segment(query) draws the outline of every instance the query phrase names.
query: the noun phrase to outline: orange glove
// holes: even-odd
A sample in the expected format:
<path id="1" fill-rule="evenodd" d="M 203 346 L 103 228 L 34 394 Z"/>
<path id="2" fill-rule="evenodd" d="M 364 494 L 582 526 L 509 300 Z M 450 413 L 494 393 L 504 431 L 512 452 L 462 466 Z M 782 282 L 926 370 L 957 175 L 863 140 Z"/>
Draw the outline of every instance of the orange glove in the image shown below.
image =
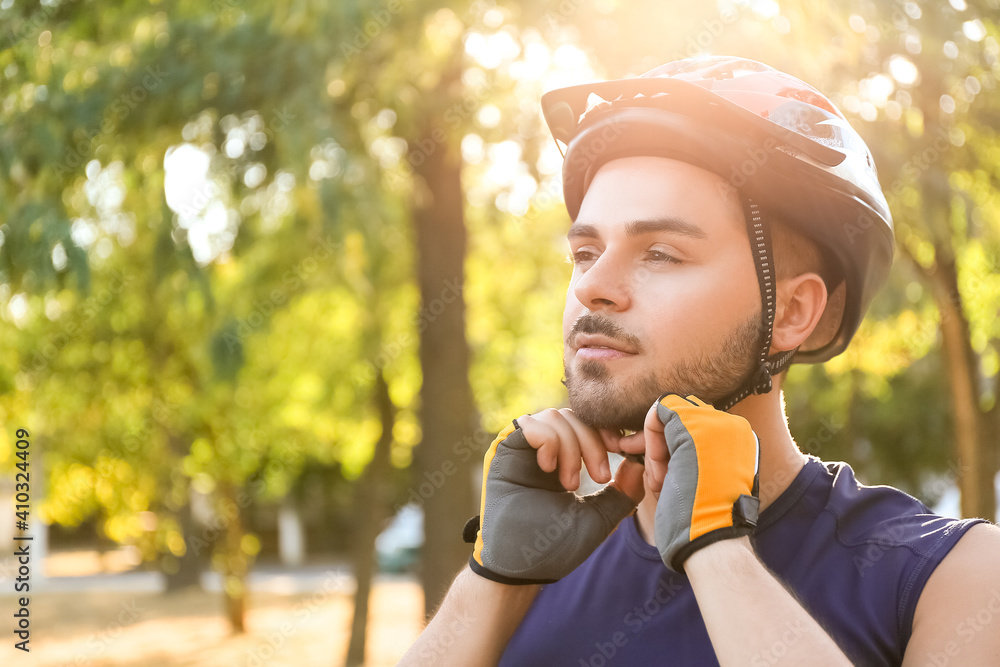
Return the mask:
<path id="1" fill-rule="evenodd" d="M 759 510 L 759 440 L 745 418 L 720 411 L 693 396 L 684 397 L 666 393 L 656 404 L 657 416 L 664 426 L 664 434 L 670 456 L 655 513 L 655 540 L 663 562 L 674 571 L 683 573 L 683 563 L 695 551 L 717 541 L 751 534 L 756 527 Z"/>

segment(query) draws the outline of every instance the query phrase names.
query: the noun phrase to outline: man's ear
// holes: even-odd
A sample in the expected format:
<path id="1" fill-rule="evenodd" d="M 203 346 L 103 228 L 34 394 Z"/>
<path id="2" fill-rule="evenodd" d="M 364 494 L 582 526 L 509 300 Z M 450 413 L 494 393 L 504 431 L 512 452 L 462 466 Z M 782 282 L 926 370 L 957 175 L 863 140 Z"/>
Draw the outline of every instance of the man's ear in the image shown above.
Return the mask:
<path id="1" fill-rule="evenodd" d="M 777 281 L 777 303 L 773 329 L 771 354 L 796 348 L 804 343 L 820 321 L 827 303 L 827 290 L 824 282 L 817 273 L 805 273 L 794 277 Z"/>

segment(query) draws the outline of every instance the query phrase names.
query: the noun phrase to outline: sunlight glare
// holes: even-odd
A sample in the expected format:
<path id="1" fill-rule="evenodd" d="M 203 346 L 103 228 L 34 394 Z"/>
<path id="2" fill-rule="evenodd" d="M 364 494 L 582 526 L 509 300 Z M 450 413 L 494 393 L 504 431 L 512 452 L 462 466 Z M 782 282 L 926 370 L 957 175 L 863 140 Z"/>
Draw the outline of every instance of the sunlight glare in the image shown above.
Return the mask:
<path id="1" fill-rule="evenodd" d="M 889 70 L 893 79 L 902 84 L 907 85 L 913 85 L 917 80 L 919 73 L 914 63 L 904 56 L 898 55 L 894 55 L 890 58 L 889 65 Z"/>
<path id="2" fill-rule="evenodd" d="M 200 212 L 205 206 L 205 200 L 197 204 L 198 194 L 205 191 L 208 182 L 209 154 L 192 144 L 185 143 L 168 149 L 164 158 L 164 186 L 165 196 L 168 207 L 176 213 Z"/>

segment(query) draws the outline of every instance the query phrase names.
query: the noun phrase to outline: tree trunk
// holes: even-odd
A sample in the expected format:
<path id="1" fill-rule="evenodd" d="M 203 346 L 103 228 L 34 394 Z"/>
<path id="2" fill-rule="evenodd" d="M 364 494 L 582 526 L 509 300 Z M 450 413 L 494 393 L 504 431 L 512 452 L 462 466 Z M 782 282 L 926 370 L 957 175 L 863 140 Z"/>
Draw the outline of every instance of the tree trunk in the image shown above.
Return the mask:
<path id="1" fill-rule="evenodd" d="M 1000 473 L 1000 373 L 993 377 L 993 385 L 992 389 L 993 399 L 992 405 L 986 410 L 981 412 L 982 418 L 982 433 L 985 468 L 982 482 L 987 491 L 988 498 L 983 502 L 984 506 L 989 503 L 993 503 L 990 511 L 981 515 L 996 524 L 998 518 L 997 505 L 998 500 L 996 483 L 997 477 Z M 1000 340 L 994 340 L 992 345 L 1000 345 Z"/>
<path id="2" fill-rule="evenodd" d="M 168 567 L 162 567 L 166 580 L 166 592 L 170 593 L 190 587 L 201 587 L 201 570 L 203 561 L 201 545 L 204 541 L 197 535 L 198 525 L 193 515 L 190 499 L 192 490 L 188 484 L 186 495 L 189 500 L 176 510 L 176 515 L 185 545 L 185 553 Z M 160 427 L 166 437 L 171 455 L 178 461 L 188 453 L 185 439 L 174 433 L 168 431 L 165 425 L 161 422 Z M 175 558 L 171 555 L 167 554 L 166 558 Z"/>
<path id="3" fill-rule="evenodd" d="M 391 401 L 387 384 L 381 372 L 376 377 L 374 401 L 379 411 L 381 426 L 381 434 L 376 444 L 373 458 L 361 479 L 355 483 L 355 506 L 358 518 L 355 529 L 352 556 L 356 588 L 350 638 L 346 661 L 346 667 L 356 667 L 364 664 L 370 591 L 374 572 L 374 550 L 375 540 L 388 513 L 391 465 L 390 459 L 393 427 L 395 420 L 395 408 Z"/>
<path id="4" fill-rule="evenodd" d="M 422 580 L 428 616 L 437 606 L 454 576 L 467 560 L 469 549 L 461 540 L 461 527 L 475 509 L 469 462 L 456 459 L 454 448 L 473 433 L 476 416 L 473 396 L 468 376 L 470 354 L 466 338 L 463 293 L 466 240 L 460 172 L 461 158 L 457 142 L 448 134 L 449 124 L 445 122 L 447 103 L 460 98 L 460 67 L 454 67 L 444 73 L 435 99 L 440 100 L 437 111 L 427 114 L 420 125 L 411 161 L 414 169 L 416 197 L 414 216 L 418 280 L 422 304 L 420 319 L 420 358 L 423 380 L 420 392 L 422 439 L 416 453 L 417 482 L 429 481 L 434 489 L 425 500 Z"/>
<path id="5" fill-rule="evenodd" d="M 986 432 L 985 430 L 986 447 L 990 464 L 989 474 L 994 501 L 993 515 L 987 517 L 995 524 L 1000 516 L 997 510 L 997 477 L 1000 473 L 1000 408 L 1000 396 L 997 392 L 1000 388 L 1000 373 L 995 377 L 994 392 L 994 403 L 985 415 Z"/>
<path id="6" fill-rule="evenodd" d="M 219 511 L 225 523 L 225 535 L 222 545 L 224 552 L 221 559 L 222 565 L 222 577 L 226 611 L 233 635 L 245 633 L 246 587 L 246 578 L 250 563 L 248 555 L 244 552 L 242 543 L 244 534 L 241 517 L 241 509 L 237 503 L 237 490 L 228 481 L 219 484 L 220 496 L 220 504 Z"/>
<path id="7" fill-rule="evenodd" d="M 981 410 L 978 382 L 978 360 L 971 345 L 969 324 L 964 314 L 961 295 L 958 289 L 956 265 L 950 254 L 938 248 L 934 266 L 925 272 L 929 276 L 933 294 L 941 316 L 941 329 L 951 398 L 955 446 L 958 457 L 959 483 L 961 494 L 961 512 L 964 517 L 981 517 L 994 520 L 996 506 L 994 485 L 995 459 L 986 437 L 991 431 L 986 414 Z"/>
<path id="8" fill-rule="evenodd" d="M 185 552 L 177 561 L 176 570 L 169 568 L 164 571 L 166 582 L 166 593 L 172 593 L 190 587 L 201 587 L 201 566 L 202 560 L 199 556 L 200 552 L 195 543 L 197 525 L 192 514 L 190 501 L 179 508 L 176 515 L 186 547 Z"/>

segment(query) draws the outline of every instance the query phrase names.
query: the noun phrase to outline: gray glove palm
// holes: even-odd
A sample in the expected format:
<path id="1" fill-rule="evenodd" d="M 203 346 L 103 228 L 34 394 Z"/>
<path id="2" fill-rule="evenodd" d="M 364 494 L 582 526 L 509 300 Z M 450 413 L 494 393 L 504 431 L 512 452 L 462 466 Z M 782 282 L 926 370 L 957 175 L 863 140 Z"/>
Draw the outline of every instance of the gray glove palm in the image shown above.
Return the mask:
<path id="1" fill-rule="evenodd" d="M 582 497 L 564 489 L 556 472 L 547 473 L 539 467 L 535 451 L 515 423 L 501 433 L 486 452 L 480 517 L 474 517 L 465 528 L 466 541 L 476 541 L 469 567 L 482 576 L 506 584 L 530 584 L 551 583 L 565 576 L 582 563 L 636 506 L 635 502 L 615 487 L 608 486 L 596 493 Z"/>

